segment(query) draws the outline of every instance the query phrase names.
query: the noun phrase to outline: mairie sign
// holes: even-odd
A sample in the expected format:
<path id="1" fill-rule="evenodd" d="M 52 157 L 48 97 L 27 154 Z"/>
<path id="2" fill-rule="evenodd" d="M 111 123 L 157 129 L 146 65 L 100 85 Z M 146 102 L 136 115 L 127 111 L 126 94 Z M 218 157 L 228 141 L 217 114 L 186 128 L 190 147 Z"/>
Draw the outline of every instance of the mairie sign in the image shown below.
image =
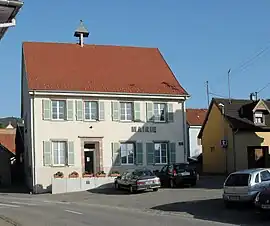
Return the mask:
<path id="1" fill-rule="evenodd" d="M 134 132 L 144 132 L 149 133 L 147 132 L 152 133 L 156 133 L 157 129 L 156 131 L 156 127 L 146 126 L 140 127 L 136 126 L 132 126 L 134 127 L 131 127 L 131 131 Z"/>

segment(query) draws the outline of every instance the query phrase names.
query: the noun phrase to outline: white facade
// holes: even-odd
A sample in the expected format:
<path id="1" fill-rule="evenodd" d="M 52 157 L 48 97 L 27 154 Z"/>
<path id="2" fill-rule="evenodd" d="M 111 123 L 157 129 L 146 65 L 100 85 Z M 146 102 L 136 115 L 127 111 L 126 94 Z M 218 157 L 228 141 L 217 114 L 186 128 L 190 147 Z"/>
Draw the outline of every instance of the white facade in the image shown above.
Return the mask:
<path id="1" fill-rule="evenodd" d="M 197 137 L 200 131 L 201 127 L 202 126 L 191 126 L 187 125 L 188 129 L 188 133 L 189 151 L 189 157 L 196 157 L 202 153 L 202 146 L 199 141 Z"/>
<path id="2" fill-rule="evenodd" d="M 65 177 L 75 170 L 80 175 L 90 168 L 93 173 L 103 171 L 107 174 L 114 171 L 121 172 L 126 169 L 145 166 L 151 169 L 156 169 L 169 162 L 186 162 L 188 144 L 186 133 L 185 101 L 186 97 L 167 95 L 149 95 L 114 93 L 106 93 L 66 92 L 29 91 L 23 63 L 22 88 L 22 115 L 25 125 L 24 139 L 25 143 L 25 169 L 28 186 L 33 189 L 34 193 L 51 191 L 52 176 L 58 171 L 63 172 Z M 162 112 L 163 106 L 165 107 L 165 121 L 163 121 L 163 114 L 157 115 Z M 92 160 L 93 164 L 89 166 L 88 158 Z M 93 120 L 88 119 L 93 115 Z M 89 152 L 94 154 L 89 156 Z"/>

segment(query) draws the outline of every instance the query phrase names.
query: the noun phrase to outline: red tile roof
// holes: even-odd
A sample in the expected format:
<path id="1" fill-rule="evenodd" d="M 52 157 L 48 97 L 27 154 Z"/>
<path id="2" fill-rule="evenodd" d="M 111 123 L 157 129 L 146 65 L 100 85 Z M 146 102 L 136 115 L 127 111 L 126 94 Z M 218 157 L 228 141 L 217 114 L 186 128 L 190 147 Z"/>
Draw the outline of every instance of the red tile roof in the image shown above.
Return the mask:
<path id="1" fill-rule="evenodd" d="M 13 134 L 12 132 L 12 134 L 1 132 L 0 135 L 0 144 L 4 146 L 6 148 L 11 152 L 14 154 L 16 153 L 15 142 L 15 138 L 16 134 L 15 133 Z"/>
<path id="2" fill-rule="evenodd" d="M 201 126 L 204 122 L 204 120 L 206 116 L 208 109 L 186 109 L 186 115 L 187 121 L 190 126 Z"/>
<path id="3" fill-rule="evenodd" d="M 23 49 L 29 88 L 31 90 L 80 91 L 103 92 L 138 93 L 151 94 L 162 94 L 187 95 L 187 92 L 182 88 L 157 48 L 131 47 L 94 45 L 85 45 L 82 47 L 77 44 L 54 43 L 24 42 Z"/>

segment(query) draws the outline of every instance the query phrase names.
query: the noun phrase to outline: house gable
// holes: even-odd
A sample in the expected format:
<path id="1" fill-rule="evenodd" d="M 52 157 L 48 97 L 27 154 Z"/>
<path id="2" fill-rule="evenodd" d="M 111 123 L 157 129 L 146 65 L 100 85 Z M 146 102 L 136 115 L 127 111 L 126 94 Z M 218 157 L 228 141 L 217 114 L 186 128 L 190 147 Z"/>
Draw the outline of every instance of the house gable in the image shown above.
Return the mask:
<path id="1" fill-rule="evenodd" d="M 269 114 L 270 112 L 270 111 L 268 107 L 262 99 L 260 100 L 259 101 L 255 107 L 254 106 L 253 113 L 255 113 L 257 111 L 268 111 Z"/>

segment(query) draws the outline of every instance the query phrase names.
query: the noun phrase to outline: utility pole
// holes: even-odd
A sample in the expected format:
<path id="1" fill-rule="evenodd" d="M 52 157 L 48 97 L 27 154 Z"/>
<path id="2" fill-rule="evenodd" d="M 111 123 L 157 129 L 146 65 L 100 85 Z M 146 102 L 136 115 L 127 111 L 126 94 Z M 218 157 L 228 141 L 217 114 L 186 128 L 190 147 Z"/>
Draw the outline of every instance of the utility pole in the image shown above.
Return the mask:
<path id="1" fill-rule="evenodd" d="M 229 99 L 229 103 L 231 103 L 231 99 L 230 88 L 230 75 L 231 69 L 229 69 L 228 72 L 228 91 Z"/>
<path id="2" fill-rule="evenodd" d="M 255 99 L 257 102 L 258 98 L 258 92 L 255 92 Z"/>
<path id="3" fill-rule="evenodd" d="M 207 98 L 207 102 L 209 108 L 209 83 L 210 82 L 206 81 L 206 86 Z"/>

